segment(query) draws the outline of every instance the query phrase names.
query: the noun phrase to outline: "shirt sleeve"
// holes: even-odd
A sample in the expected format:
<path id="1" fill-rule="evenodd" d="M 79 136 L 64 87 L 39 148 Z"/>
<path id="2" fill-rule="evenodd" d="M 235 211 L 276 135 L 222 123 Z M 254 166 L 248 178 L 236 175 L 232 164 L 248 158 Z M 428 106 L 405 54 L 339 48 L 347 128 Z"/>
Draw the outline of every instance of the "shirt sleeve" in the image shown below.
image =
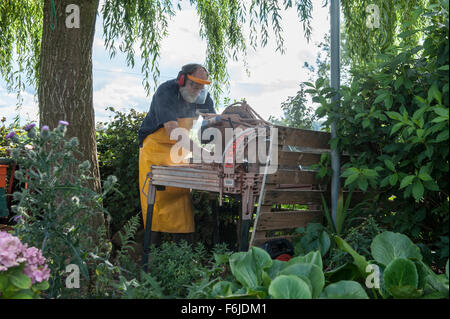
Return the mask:
<path id="1" fill-rule="evenodd" d="M 206 108 L 209 110 L 208 113 L 212 113 L 216 114 L 216 111 L 214 107 L 214 103 L 209 93 L 208 93 L 205 103 Z"/>

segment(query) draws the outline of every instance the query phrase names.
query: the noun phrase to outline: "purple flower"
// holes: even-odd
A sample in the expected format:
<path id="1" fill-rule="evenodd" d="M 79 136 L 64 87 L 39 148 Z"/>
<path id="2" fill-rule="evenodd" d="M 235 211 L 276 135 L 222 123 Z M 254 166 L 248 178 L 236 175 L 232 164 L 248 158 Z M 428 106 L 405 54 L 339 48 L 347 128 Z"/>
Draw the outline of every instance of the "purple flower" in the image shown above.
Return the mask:
<path id="1" fill-rule="evenodd" d="M 32 124 L 27 124 L 29 125 L 25 126 L 24 130 L 27 131 L 29 131 L 37 125 L 34 123 L 30 123 Z"/>
<path id="2" fill-rule="evenodd" d="M 23 219 L 24 218 L 20 215 L 18 215 L 14 217 L 13 220 L 14 222 L 18 222 L 18 221 Z"/>
<path id="3" fill-rule="evenodd" d="M 14 135 L 15 137 L 15 133 L 16 132 L 12 131 L 10 132 L 5 136 L 5 140 L 13 137 Z"/>
<path id="4" fill-rule="evenodd" d="M 69 126 L 68 125 L 70 124 L 68 122 L 61 120 L 59 121 L 59 125 Z"/>
<path id="5" fill-rule="evenodd" d="M 49 126 L 45 125 L 42 127 L 42 131 L 49 131 Z"/>

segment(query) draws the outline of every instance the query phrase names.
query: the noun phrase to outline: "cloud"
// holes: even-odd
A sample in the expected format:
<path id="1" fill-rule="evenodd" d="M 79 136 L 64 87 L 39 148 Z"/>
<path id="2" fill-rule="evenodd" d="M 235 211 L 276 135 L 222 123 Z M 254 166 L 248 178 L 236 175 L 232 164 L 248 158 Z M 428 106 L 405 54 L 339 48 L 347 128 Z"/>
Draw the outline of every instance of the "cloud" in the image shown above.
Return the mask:
<path id="1" fill-rule="evenodd" d="M 111 113 L 105 112 L 105 108 L 109 107 L 113 107 L 118 110 L 127 111 L 132 108 L 142 112 L 143 111 L 147 112 L 151 101 L 151 97 L 147 97 L 144 89 L 139 78 L 135 77 L 114 74 L 109 80 L 106 85 L 99 89 L 94 91 L 94 105 L 96 117 L 96 121 L 105 121 Z"/>
<path id="2" fill-rule="evenodd" d="M 0 118 L 4 117 L 7 119 L 6 123 L 12 123 L 15 117 L 19 116 L 21 125 L 33 121 L 39 121 L 38 110 L 38 105 L 35 97 L 31 90 L 27 90 L 21 93 L 22 102 L 21 106 L 17 107 L 17 95 L 14 93 L 8 93 L 3 83 L 0 86 L 0 95 L 1 99 L 0 104 Z"/>

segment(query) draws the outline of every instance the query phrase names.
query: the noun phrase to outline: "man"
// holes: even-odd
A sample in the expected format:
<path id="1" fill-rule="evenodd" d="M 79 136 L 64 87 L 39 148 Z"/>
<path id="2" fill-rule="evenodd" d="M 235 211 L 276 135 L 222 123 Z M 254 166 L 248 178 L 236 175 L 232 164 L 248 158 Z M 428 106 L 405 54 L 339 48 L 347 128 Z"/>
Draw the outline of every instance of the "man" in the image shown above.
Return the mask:
<path id="1" fill-rule="evenodd" d="M 206 86 L 210 84 L 208 71 L 200 64 L 193 63 L 183 66 L 176 79 L 170 80 L 160 85 L 154 95 L 151 104 L 150 109 L 139 130 L 139 142 L 140 146 L 139 161 L 139 172 L 140 196 L 144 225 L 146 224 L 147 206 L 147 199 L 142 191 L 146 176 L 152 165 L 176 165 L 171 155 L 171 149 L 177 143 L 187 150 L 194 152 L 201 152 L 202 148 L 188 137 L 188 133 L 197 117 L 196 110 L 201 110 L 208 113 L 216 113 L 213 103 Z M 165 191 L 157 191 L 155 201 L 152 222 L 150 243 L 158 246 L 161 242 L 161 232 L 172 233 L 176 241 L 184 239 L 189 243 L 193 242 L 194 225 L 193 208 L 189 189 L 185 189 L 173 187 L 166 187 Z M 184 128 L 184 136 L 178 135 L 176 140 L 170 138 L 172 131 L 177 128 Z"/>

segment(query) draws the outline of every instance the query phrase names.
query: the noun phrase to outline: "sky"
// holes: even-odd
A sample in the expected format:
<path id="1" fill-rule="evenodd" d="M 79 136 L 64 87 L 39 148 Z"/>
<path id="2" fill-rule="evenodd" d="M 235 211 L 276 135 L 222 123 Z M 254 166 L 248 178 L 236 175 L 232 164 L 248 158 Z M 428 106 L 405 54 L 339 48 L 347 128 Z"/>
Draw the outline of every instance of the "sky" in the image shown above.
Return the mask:
<path id="1" fill-rule="evenodd" d="M 330 31 L 329 7 L 322 8 L 321 1 L 315 1 L 312 17 L 312 35 L 309 44 L 304 37 L 304 33 L 294 7 L 282 14 L 282 25 L 286 51 L 283 55 L 276 51 L 275 40 L 273 36 L 264 48 L 259 47 L 255 50 L 248 48 L 246 59 L 250 76 L 246 73 L 243 61 L 229 61 L 227 67 L 230 77 L 230 88 L 224 87 L 224 96 L 230 97 L 231 101 L 245 98 L 248 104 L 266 120 L 271 116 L 278 117 L 282 116 L 281 103 L 295 95 L 302 81 L 307 81 L 310 75 L 303 66 L 305 62 L 314 65 L 318 52 L 317 44 L 324 40 L 324 35 Z M 147 97 L 142 81 L 141 66 L 139 60 L 139 48 L 136 44 L 136 64 L 134 68 L 127 67 L 125 55 L 119 53 L 111 60 L 104 46 L 102 19 L 98 14 L 93 49 L 93 98 L 96 122 L 107 122 L 112 113 L 104 109 L 111 106 L 125 113 L 132 108 L 141 112 L 148 112 L 153 92 Z M 193 8 L 188 7 L 176 13 L 169 25 L 169 36 L 162 41 L 159 64 L 160 71 L 159 84 L 176 77 L 182 65 L 193 62 L 204 63 L 206 55 L 206 41 L 199 37 L 199 26 L 197 14 Z M 20 109 L 16 108 L 16 93 L 7 93 L 5 82 L 0 78 L 0 118 L 5 116 L 9 124 L 19 114 L 21 125 L 38 119 L 37 94 L 30 86 L 22 93 L 23 103 Z M 218 112 L 226 106 L 221 105 Z"/>

